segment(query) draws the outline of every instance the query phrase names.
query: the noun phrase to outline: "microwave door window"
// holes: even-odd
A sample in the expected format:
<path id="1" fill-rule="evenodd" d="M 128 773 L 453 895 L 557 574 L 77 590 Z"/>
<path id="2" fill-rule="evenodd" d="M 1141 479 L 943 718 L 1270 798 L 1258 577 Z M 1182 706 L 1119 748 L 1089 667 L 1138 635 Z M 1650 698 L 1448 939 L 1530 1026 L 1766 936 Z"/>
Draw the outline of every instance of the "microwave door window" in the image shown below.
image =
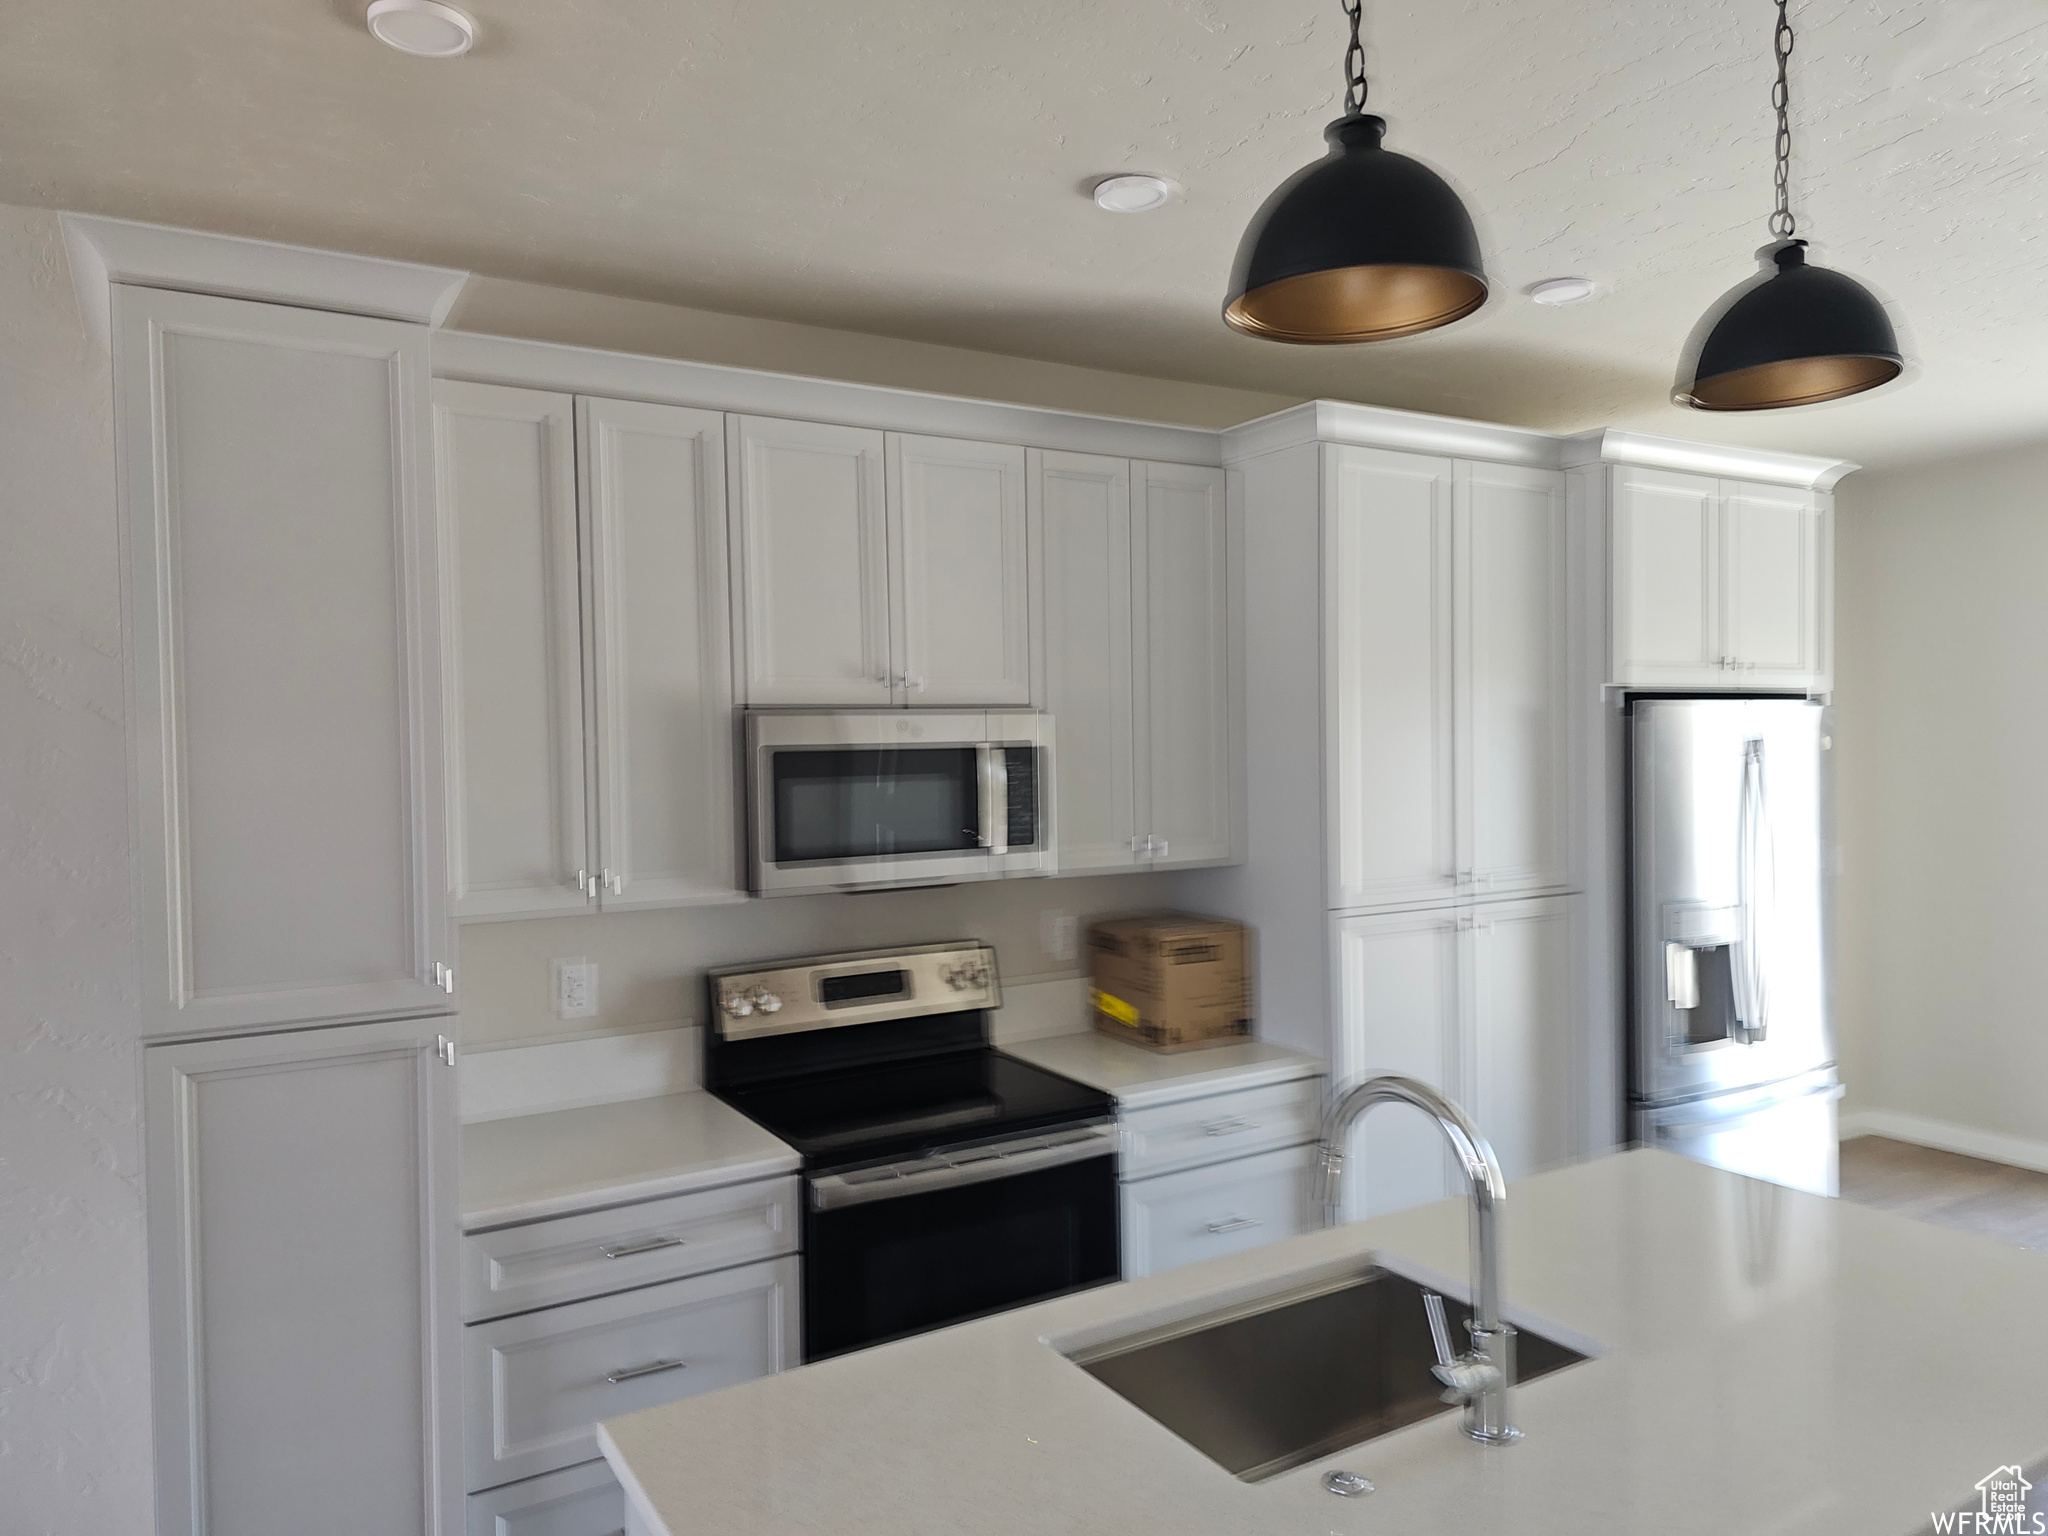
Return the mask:
<path id="1" fill-rule="evenodd" d="M 974 849 L 979 846 L 977 758 L 973 748 L 781 750 L 772 761 L 775 861 L 780 864 L 841 860 L 863 860 Z"/>

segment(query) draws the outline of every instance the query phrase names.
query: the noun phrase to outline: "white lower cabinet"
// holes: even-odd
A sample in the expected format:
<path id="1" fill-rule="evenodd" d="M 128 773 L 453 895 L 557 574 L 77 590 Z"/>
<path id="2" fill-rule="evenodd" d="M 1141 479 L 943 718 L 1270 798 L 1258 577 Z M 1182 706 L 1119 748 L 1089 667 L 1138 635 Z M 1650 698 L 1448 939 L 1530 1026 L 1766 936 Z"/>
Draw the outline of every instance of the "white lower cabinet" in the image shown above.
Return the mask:
<path id="1" fill-rule="evenodd" d="M 1126 1279 L 1163 1271 L 1188 1263 L 1248 1249 L 1303 1233 L 1311 1227 L 1316 1146 L 1307 1144 L 1126 1183 L 1122 1186 L 1123 1271 Z"/>
<path id="2" fill-rule="evenodd" d="M 429 1018 L 154 1046 L 145 1049 L 146 1185 L 158 1499 L 156 1530 L 163 1536 L 221 1536 L 288 1531 L 313 1536 L 452 1536 L 460 1524 L 453 1073 L 441 1060 L 439 1034 L 453 1023 Z"/>
<path id="3" fill-rule="evenodd" d="M 594 1425 L 600 1420 L 773 1374 L 798 1359 L 798 1272 L 795 1258 L 784 1258 L 472 1325 L 466 1330 L 465 1361 L 470 1487 L 479 1489 L 577 1463 L 598 1454 Z"/>
<path id="4" fill-rule="evenodd" d="M 469 1496 L 467 1536 L 623 1536 L 627 1523 L 624 1492 L 607 1463 L 600 1459 Z"/>

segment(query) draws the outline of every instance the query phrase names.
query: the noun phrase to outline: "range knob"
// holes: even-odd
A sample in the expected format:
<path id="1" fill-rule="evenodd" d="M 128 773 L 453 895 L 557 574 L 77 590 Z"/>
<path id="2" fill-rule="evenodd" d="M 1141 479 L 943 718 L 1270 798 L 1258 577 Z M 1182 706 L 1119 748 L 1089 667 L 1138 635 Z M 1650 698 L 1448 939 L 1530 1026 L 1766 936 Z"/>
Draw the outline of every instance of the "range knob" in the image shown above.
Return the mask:
<path id="1" fill-rule="evenodd" d="M 752 998 L 753 1007 L 761 1013 L 771 1015 L 779 1011 L 783 1005 L 782 999 L 775 993 L 765 988 L 759 988 Z"/>
<path id="2" fill-rule="evenodd" d="M 733 994 L 726 997 L 723 1004 L 724 1011 L 732 1017 L 739 1018 L 750 1016 L 755 1010 L 755 1000 L 741 994 Z"/>

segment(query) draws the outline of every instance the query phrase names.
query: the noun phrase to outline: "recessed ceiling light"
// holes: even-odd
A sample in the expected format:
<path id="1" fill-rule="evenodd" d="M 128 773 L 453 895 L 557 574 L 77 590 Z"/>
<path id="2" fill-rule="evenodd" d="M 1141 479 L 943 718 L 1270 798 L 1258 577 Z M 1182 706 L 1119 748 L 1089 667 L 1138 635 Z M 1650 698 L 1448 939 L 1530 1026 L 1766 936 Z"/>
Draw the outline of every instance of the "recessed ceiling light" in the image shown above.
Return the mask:
<path id="1" fill-rule="evenodd" d="M 475 22 L 463 12 L 436 0 L 374 0 L 366 12 L 370 32 L 380 41 L 400 51 L 419 56 L 437 58 L 457 57 L 469 51 L 475 40 Z"/>
<path id="2" fill-rule="evenodd" d="M 1163 205 L 1171 199 L 1176 189 L 1174 183 L 1158 176 L 1147 174 L 1128 174 L 1110 177 L 1096 183 L 1092 190 L 1094 200 L 1101 209 L 1117 213 L 1135 213 L 1149 211 Z"/>
<path id="3" fill-rule="evenodd" d="M 1564 277 L 1536 283 L 1527 290 L 1528 297 L 1535 303 L 1553 307 L 1579 303 L 1594 297 L 1598 288 L 1592 279 L 1581 277 Z"/>

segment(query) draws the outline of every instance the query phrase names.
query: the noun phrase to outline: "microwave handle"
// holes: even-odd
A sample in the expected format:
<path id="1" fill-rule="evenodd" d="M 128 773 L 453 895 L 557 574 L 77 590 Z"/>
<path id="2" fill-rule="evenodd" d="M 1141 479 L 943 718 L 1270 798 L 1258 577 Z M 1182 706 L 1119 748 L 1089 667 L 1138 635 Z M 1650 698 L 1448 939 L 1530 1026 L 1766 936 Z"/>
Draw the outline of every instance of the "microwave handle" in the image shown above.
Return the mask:
<path id="1" fill-rule="evenodd" d="M 1007 766 L 1003 747 L 984 742 L 977 749 L 980 810 L 979 845 L 996 855 L 1007 854 L 1008 800 L 1008 783 Z"/>

